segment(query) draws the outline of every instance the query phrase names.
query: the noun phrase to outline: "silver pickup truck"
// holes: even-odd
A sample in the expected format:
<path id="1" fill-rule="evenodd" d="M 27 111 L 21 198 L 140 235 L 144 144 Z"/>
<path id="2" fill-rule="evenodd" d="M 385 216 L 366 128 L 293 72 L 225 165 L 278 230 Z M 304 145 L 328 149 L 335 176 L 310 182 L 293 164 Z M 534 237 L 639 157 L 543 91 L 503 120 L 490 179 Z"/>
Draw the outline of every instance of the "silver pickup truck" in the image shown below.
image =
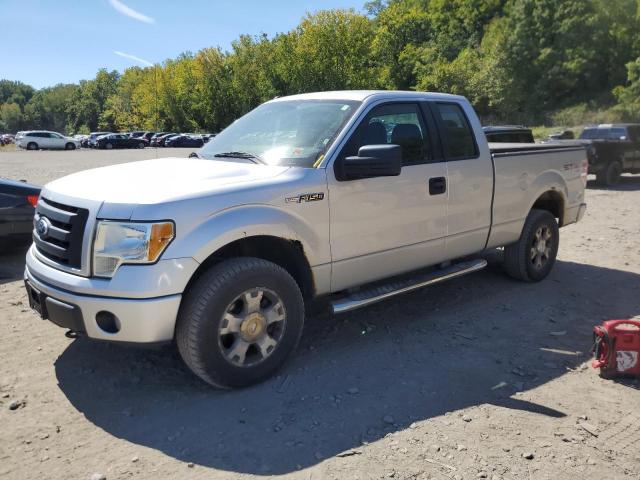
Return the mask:
<path id="1" fill-rule="evenodd" d="M 585 212 L 586 152 L 581 146 L 518 144 L 488 145 L 478 118 L 466 98 L 438 93 L 346 91 L 298 95 L 271 100 L 231 124 L 199 151 L 196 158 L 160 158 L 80 172 L 52 182 L 42 190 L 34 221 L 33 244 L 26 257 L 25 283 L 33 310 L 69 331 L 67 335 L 141 344 L 175 341 L 183 360 L 202 380 L 219 387 L 240 387 L 263 380 L 279 368 L 298 343 L 303 327 L 306 303 L 319 296 L 328 297 L 335 313 L 348 311 L 392 296 L 481 269 L 487 263 L 477 255 L 488 249 L 504 246 L 504 268 L 509 275 L 529 283 L 544 279 L 553 267 L 559 243 L 559 227 L 579 221 Z"/>

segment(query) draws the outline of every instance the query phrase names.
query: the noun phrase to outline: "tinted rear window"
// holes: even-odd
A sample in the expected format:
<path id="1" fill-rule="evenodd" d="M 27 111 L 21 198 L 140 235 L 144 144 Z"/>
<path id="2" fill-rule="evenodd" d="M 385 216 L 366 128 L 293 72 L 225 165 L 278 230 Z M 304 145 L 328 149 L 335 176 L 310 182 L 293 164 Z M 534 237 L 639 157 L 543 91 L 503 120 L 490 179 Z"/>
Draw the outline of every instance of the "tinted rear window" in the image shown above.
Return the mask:
<path id="1" fill-rule="evenodd" d="M 459 105 L 452 103 L 436 103 L 436 112 L 439 117 L 440 124 L 445 137 L 444 142 L 445 154 L 448 159 L 459 159 L 476 157 L 478 154 L 472 130 L 464 113 Z"/>

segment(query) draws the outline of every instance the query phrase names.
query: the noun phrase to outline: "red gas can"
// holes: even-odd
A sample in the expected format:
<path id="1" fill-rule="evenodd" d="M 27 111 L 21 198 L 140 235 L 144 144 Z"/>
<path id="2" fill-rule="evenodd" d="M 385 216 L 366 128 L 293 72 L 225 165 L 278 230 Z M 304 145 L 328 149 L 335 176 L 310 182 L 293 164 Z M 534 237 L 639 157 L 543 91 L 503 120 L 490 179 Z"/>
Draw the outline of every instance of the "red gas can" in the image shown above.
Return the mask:
<path id="1" fill-rule="evenodd" d="M 640 320 L 607 320 L 602 325 L 594 327 L 594 359 L 591 366 L 600 369 L 601 377 L 610 378 L 622 376 L 640 376 Z"/>

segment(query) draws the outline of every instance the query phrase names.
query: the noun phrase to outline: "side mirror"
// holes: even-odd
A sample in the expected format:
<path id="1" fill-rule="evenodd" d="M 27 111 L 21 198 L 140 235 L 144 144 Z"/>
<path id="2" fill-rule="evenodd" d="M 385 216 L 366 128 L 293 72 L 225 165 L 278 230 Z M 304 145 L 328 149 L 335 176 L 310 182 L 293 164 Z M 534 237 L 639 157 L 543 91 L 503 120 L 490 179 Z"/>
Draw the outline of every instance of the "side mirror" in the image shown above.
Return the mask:
<path id="1" fill-rule="evenodd" d="M 398 145 L 392 145 L 382 144 L 380 145 L 367 145 L 360 148 L 357 156 L 346 157 L 337 161 L 334 165 L 334 170 L 337 180 L 343 181 L 388 176 L 397 176 L 401 174 L 402 160 L 402 148 Z"/>

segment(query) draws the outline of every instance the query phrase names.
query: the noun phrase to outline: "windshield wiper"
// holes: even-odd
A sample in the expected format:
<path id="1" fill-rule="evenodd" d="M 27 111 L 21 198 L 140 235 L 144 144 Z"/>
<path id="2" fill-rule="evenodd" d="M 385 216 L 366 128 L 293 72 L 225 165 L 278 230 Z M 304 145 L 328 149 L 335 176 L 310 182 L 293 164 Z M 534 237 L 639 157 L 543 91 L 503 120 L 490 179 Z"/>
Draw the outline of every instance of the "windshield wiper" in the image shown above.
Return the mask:
<path id="1" fill-rule="evenodd" d="M 212 155 L 218 158 L 235 158 L 246 159 L 251 161 L 256 164 L 268 164 L 259 156 L 248 152 L 236 151 L 229 152 L 223 152 Z"/>

